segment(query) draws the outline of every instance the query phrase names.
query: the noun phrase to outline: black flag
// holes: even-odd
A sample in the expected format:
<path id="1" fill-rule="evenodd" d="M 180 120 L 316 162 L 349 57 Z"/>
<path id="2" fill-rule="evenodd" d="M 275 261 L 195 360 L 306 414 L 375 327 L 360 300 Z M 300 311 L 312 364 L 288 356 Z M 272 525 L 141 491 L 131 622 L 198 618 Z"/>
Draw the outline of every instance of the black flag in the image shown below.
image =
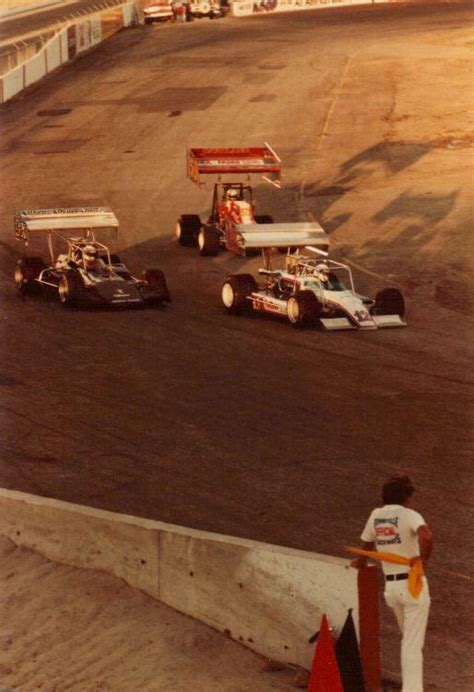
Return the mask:
<path id="1" fill-rule="evenodd" d="M 347 617 L 342 630 L 335 647 L 336 657 L 342 680 L 344 692 L 366 692 L 362 665 L 355 627 L 352 616 L 352 609 L 349 609 Z"/>

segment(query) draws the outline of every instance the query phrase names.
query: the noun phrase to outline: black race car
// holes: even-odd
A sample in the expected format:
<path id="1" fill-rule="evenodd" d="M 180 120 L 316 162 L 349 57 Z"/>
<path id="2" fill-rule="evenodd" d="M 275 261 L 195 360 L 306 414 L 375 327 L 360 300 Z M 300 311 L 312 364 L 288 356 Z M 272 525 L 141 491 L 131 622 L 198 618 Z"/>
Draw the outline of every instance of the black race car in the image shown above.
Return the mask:
<path id="1" fill-rule="evenodd" d="M 117 255 L 110 253 L 109 248 L 95 238 L 95 232 L 100 229 L 118 230 L 118 222 L 114 213 L 107 207 L 22 210 L 15 213 L 15 230 L 17 239 L 22 240 L 27 244 L 31 236 L 46 234 L 51 260 L 49 264 L 38 256 L 26 256 L 18 260 L 15 270 L 15 282 L 21 295 L 45 291 L 54 293 L 65 306 L 80 307 L 125 307 L 161 304 L 171 301 L 164 274 L 161 270 L 156 268 L 144 270 L 138 278 L 133 276 Z M 54 246 L 58 243 L 64 244 L 64 252 L 56 255 Z"/>

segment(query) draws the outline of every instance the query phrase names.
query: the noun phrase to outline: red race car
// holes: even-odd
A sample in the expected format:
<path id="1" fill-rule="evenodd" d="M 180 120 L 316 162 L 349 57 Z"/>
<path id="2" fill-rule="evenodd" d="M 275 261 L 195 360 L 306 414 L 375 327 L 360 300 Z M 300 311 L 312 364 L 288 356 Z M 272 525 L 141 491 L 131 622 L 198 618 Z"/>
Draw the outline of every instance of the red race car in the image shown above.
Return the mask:
<path id="1" fill-rule="evenodd" d="M 312 245 L 314 240 L 319 243 L 319 226 L 308 222 L 279 224 L 274 222 L 272 216 L 255 214 L 255 204 L 249 178 L 253 175 L 258 175 L 275 186 L 280 188 L 281 160 L 266 142 L 263 147 L 242 148 L 188 149 L 187 156 L 187 176 L 201 188 L 204 184 L 202 176 L 216 176 L 210 215 L 204 223 L 198 214 L 183 214 L 178 220 L 176 226 L 176 234 L 179 243 L 184 246 L 198 246 L 201 255 L 215 256 L 222 247 L 244 256 L 246 251 L 261 247 L 262 233 L 268 246 L 269 234 L 277 240 L 280 232 L 301 234 L 300 240 L 306 245 Z M 224 176 L 232 176 L 233 180 L 223 180 Z"/>

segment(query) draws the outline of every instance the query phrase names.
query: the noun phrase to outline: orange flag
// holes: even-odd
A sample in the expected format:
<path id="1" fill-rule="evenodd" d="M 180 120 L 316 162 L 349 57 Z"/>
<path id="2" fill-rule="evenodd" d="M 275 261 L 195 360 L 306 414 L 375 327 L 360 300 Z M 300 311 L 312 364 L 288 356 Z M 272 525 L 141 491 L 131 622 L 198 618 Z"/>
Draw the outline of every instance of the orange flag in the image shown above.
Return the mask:
<path id="1" fill-rule="evenodd" d="M 371 551 L 365 550 L 361 548 L 349 547 L 344 548 L 349 552 L 376 560 L 405 565 L 410 565 L 410 559 L 402 556 L 387 552 Z M 417 560 L 409 570 L 408 586 L 409 592 L 414 598 L 418 598 L 423 588 L 423 582 L 422 578 L 424 573 L 423 564 L 421 560 Z"/>

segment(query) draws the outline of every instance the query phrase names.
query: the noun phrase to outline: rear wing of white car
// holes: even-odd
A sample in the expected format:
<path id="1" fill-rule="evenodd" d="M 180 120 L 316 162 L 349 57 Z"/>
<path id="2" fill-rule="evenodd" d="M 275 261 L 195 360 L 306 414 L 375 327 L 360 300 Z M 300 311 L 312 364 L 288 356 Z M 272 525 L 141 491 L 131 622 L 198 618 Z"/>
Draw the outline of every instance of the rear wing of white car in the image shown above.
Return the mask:
<path id="1" fill-rule="evenodd" d="M 292 223 L 252 224 L 241 224 L 236 226 L 237 241 L 241 249 L 302 247 L 311 246 L 326 252 L 329 247 L 329 237 L 320 225 L 316 222 L 297 222 Z"/>
<path id="2" fill-rule="evenodd" d="M 266 142 L 263 147 L 237 148 L 188 148 L 186 164 L 188 177 L 200 187 L 205 183 L 200 176 L 231 174 L 241 176 L 260 175 L 265 180 L 273 184 L 277 187 L 281 187 L 281 160 Z"/>
<path id="3" fill-rule="evenodd" d="M 15 234 L 17 239 L 27 242 L 30 234 L 36 234 L 66 231 L 94 231 L 100 229 L 118 229 L 118 219 L 109 207 L 78 207 L 76 208 L 34 209 L 20 210 L 16 211 L 14 218 Z"/>

